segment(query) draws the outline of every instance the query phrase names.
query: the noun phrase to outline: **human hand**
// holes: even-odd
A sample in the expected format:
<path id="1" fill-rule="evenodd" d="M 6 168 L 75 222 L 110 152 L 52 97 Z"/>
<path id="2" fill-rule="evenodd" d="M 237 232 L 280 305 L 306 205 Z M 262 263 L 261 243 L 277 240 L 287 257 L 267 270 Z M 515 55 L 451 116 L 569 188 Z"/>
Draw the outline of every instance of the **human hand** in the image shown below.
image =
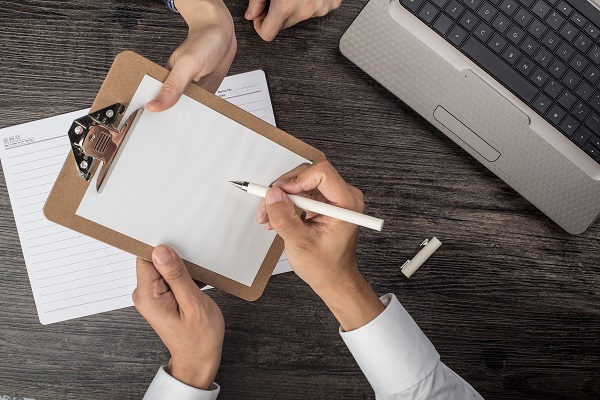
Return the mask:
<path id="1" fill-rule="evenodd" d="M 266 224 L 265 229 L 274 229 L 285 241 L 288 260 L 296 273 L 318 293 L 327 290 L 329 285 L 335 285 L 354 279 L 358 273 L 356 257 L 356 248 L 359 229 L 356 225 L 333 218 L 308 212 L 304 221 L 296 214 L 292 201 L 286 194 L 294 194 L 331 204 L 358 212 L 364 212 L 364 205 L 362 192 L 356 188 L 347 184 L 327 160 L 313 165 L 303 164 L 278 178 L 260 204 L 256 221 Z"/>
<path id="2" fill-rule="evenodd" d="M 224 320 L 220 309 L 213 300 L 199 289 L 190 276 L 182 260 L 173 250 L 166 246 L 157 246 L 152 253 L 153 263 L 138 258 L 136 263 L 137 277 L 137 287 L 133 293 L 133 301 L 137 309 L 159 336 L 171 353 L 171 358 L 166 370 L 171 376 L 188 385 L 201 389 L 209 389 L 214 381 L 220 363 L 224 332 Z"/>
<path id="3" fill-rule="evenodd" d="M 324 301 L 334 314 L 345 330 L 355 329 L 371 321 L 383 310 L 383 305 L 358 270 L 356 256 L 358 226 L 333 218 L 308 212 L 304 221 L 296 213 L 293 203 L 287 194 L 295 194 L 358 212 L 364 212 L 363 192 L 347 184 L 328 161 L 322 161 L 312 165 L 304 164 L 278 178 L 260 204 L 256 219 L 268 229 L 273 229 L 284 239 L 287 258 L 292 268 Z"/>
<path id="4" fill-rule="evenodd" d="M 236 53 L 237 45 L 231 14 L 222 0 L 202 0 L 198 1 L 184 0 L 177 0 L 175 5 L 188 24 L 189 28 L 188 36 L 180 46 L 173 52 L 166 65 L 171 71 L 156 98 L 146 104 L 148 111 L 158 112 L 163 111 L 173 106 L 179 99 L 191 81 L 195 82 L 204 89 L 212 93 L 216 92 L 227 73 Z"/>
<path id="5" fill-rule="evenodd" d="M 264 41 L 271 41 L 276 37 L 280 30 L 285 29 L 310 18 L 324 16 L 332 10 L 339 8 L 342 0 L 271 0 L 268 9 L 266 8 L 267 0 L 249 0 L 249 4 L 245 15 L 245 19 L 254 21 L 254 28 Z"/>

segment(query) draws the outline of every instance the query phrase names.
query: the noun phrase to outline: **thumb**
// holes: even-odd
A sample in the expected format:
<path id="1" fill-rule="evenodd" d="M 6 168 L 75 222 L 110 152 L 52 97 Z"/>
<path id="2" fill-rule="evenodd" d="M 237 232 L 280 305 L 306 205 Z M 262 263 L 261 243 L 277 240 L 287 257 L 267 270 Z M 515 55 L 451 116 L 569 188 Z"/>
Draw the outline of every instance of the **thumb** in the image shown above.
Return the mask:
<path id="1" fill-rule="evenodd" d="M 152 112 L 160 112 L 168 109 L 175 105 L 183 93 L 194 77 L 195 73 L 195 65 L 185 59 L 175 63 L 169 75 L 163 84 L 161 89 L 156 98 L 146 104 L 147 109 Z"/>
<path id="2" fill-rule="evenodd" d="M 252 20 L 258 16 L 262 13 L 266 6 L 266 0 L 249 0 L 249 4 L 247 10 L 245 14 L 245 18 L 248 20 Z"/>
<path id="3" fill-rule="evenodd" d="M 192 279 L 182 259 L 171 249 L 167 246 L 161 245 L 155 248 L 152 253 L 152 260 L 157 270 L 171 289 L 177 301 L 181 305 L 187 303 L 193 299 L 195 294 L 199 289 Z"/>
<path id="4" fill-rule="evenodd" d="M 293 241 L 306 233 L 307 227 L 300 217 L 296 214 L 294 206 L 289 196 L 279 188 L 274 187 L 268 190 L 265 197 L 266 203 L 266 208 L 269 218 L 269 223 L 274 230 L 286 241 Z"/>
<path id="5" fill-rule="evenodd" d="M 263 19 L 257 18 L 259 19 L 254 20 L 254 25 L 255 29 L 259 35 L 262 39 L 269 42 L 275 39 L 275 38 L 283 27 L 284 24 L 287 18 L 282 18 L 278 15 L 273 12 L 269 12 Z"/>

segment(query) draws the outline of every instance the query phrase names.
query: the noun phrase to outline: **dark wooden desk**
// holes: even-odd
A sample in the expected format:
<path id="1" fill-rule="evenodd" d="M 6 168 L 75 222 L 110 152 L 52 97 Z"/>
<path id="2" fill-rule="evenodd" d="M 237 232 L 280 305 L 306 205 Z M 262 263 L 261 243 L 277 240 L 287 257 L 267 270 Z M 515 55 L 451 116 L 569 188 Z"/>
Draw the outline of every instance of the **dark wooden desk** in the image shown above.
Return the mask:
<path id="1" fill-rule="evenodd" d="M 367 1 L 347 1 L 332 15 L 284 31 L 273 43 L 264 43 L 244 19 L 246 0 L 227 0 L 236 23 L 239 50 L 231 74 L 261 68 L 266 71 L 279 127 L 323 150 L 342 175 L 365 192 L 368 212 L 388 221 L 382 234 L 362 230 L 358 254 L 362 271 L 379 295 L 394 291 L 442 355 L 445 363 L 472 384 L 487 399 L 599 399 L 600 391 L 600 222 L 579 237 L 567 234 L 477 162 L 341 55 L 337 47 L 340 37 Z M 153 1 L 0 1 L 0 128 L 90 106 L 116 53 L 128 48 L 162 64 L 187 34 L 182 19 Z M 133 308 L 42 327 L 38 321 L 3 175 L 0 184 L 0 395 L 18 395 L 37 399 L 140 399 L 160 364 L 169 359 L 165 347 Z M 222 365 L 217 380 L 222 386 L 221 399 L 373 399 L 372 390 L 337 334 L 338 325 L 319 299 L 292 273 L 272 278 L 262 299 L 250 304 L 218 291 L 211 293 L 224 312 L 227 327 Z M 400 276 L 399 267 L 423 238 L 437 235 L 445 244 L 410 281 Z"/>

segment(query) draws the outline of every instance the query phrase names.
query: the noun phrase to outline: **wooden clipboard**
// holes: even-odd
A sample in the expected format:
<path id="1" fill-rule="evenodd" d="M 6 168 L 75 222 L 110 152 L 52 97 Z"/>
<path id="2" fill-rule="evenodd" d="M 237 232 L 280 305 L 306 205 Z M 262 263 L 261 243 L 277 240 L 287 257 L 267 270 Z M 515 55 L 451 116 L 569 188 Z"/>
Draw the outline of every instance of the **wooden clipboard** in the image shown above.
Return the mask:
<path id="1" fill-rule="evenodd" d="M 79 175 L 72 151 L 65 162 L 52 189 L 43 209 L 45 216 L 49 220 L 147 260 L 151 260 L 152 246 L 110 229 L 77 215 L 76 211 L 92 179 L 86 182 Z M 90 110 L 91 113 L 116 103 L 122 103 L 127 107 L 145 74 L 162 82 L 167 78 L 170 71 L 128 50 L 117 55 Z M 191 83 L 185 91 L 186 95 L 242 125 L 305 158 L 316 162 L 325 159 L 324 154 L 311 146 Z M 251 286 L 245 285 L 185 260 L 188 270 L 193 279 L 213 286 L 246 300 L 253 301 L 260 297 L 284 249 L 283 241 L 278 235 L 273 242 Z"/>

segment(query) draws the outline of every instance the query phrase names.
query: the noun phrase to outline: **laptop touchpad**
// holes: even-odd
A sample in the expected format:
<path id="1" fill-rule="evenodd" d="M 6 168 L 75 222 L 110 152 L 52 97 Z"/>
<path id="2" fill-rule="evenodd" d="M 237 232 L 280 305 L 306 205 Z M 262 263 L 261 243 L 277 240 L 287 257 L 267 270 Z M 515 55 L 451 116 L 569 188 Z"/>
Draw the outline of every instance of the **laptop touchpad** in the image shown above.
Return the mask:
<path id="1" fill-rule="evenodd" d="M 474 132 L 451 114 L 441 106 L 438 106 L 435 110 L 433 115 L 436 119 L 456 136 L 487 160 L 491 162 L 495 161 L 500 157 L 500 153 Z"/>

